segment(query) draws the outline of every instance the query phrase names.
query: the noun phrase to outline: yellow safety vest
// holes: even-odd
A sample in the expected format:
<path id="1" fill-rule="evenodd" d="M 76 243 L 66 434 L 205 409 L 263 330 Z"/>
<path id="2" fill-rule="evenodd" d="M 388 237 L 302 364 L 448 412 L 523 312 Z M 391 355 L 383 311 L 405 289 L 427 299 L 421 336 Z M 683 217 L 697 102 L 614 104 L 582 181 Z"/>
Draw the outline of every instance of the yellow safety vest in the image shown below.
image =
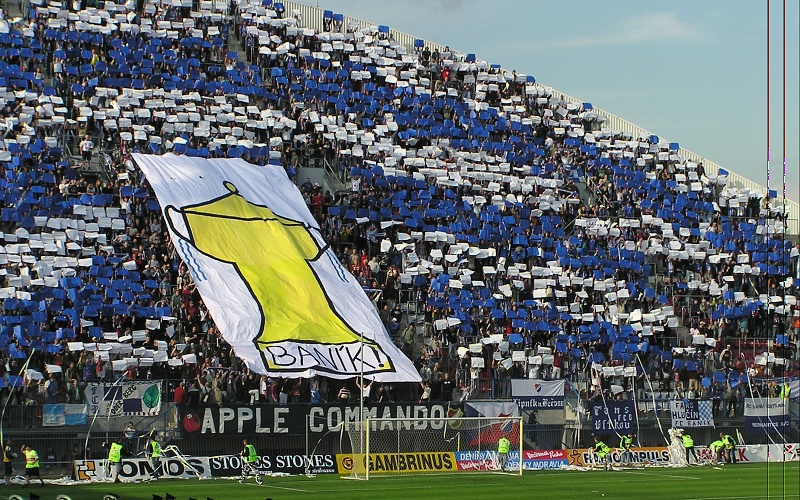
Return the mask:
<path id="1" fill-rule="evenodd" d="M 246 462 L 251 463 L 255 462 L 259 459 L 258 458 L 255 447 L 251 444 L 247 444 L 249 445 L 246 445 L 246 449 L 247 453 L 244 458 Z"/>
<path id="2" fill-rule="evenodd" d="M 108 460 L 113 463 L 117 463 L 121 462 L 121 456 L 122 444 L 114 443 L 110 446 Z"/>
<path id="3" fill-rule="evenodd" d="M 791 389 L 788 383 L 784 383 L 781 388 L 780 397 L 783 398 L 789 398 Z"/>
<path id="4" fill-rule="evenodd" d="M 158 441 L 152 439 L 151 444 L 152 451 L 151 456 L 153 458 L 158 458 L 161 456 L 162 452 L 161 447 Z"/>
<path id="5" fill-rule="evenodd" d="M 4 449 L 3 458 L 3 462 L 12 462 L 13 458 L 15 455 L 12 450 L 10 446 L 6 446 Z"/>
<path id="6" fill-rule="evenodd" d="M 693 447 L 693 440 L 691 436 L 685 433 L 682 437 L 683 444 L 685 448 L 689 448 Z"/>
<path id="7" fill-rule="evenodd" d="M 725 435 L 722 439 L 723 442 L 726 448 L 733 448 L 735 445 L 735 441 L 729 435 Z"/>
<path id="8" fill-rule="evenodd" d="M 498 452 L 501 453 L 508 453 L 510 448 L 510 442 L 509 440 L 505 438 L 501 438 L 498 442 Z"/>
<path id="9" fill-rule="evenodd" d="M 28 469 L 37 468 L 39 467 L 39 458 L 37 452 L 34 450 L 25 451 L 26 461 L 25 467 Z"/>

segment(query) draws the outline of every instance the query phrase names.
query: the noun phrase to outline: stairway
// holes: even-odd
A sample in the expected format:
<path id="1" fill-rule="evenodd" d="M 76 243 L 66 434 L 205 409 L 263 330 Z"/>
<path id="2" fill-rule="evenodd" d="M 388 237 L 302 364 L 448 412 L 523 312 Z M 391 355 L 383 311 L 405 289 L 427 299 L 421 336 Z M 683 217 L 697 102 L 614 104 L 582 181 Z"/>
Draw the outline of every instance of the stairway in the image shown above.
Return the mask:
<path id="1" fill-rule="evenodd" d="M 594 205 L 597 201 L 590 191 L 585 181 L 577 181 L 573 184 L 575 184 L 578 190 L 581 201 L 588 207 Z"/>

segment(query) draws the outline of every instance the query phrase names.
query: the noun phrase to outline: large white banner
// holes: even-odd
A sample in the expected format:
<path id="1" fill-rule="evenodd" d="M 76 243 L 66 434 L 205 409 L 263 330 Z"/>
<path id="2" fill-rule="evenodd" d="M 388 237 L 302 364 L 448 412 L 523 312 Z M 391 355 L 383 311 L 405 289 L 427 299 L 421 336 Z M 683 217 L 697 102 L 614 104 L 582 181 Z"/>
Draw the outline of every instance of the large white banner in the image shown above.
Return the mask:
<path id="1" fill-rule="evenodd" d="M 161 399 L 162 381 L 127 381 L 119 383 L 110 383 L 96 382 L 88 383 L 84 391 L 85 396 L 88 407 L 87 415 L 92 418 L 96 415 L 100 417 L 143 416 L 154 416 L 159 414 L 161 407 Z"/>
<path id="2" fill-rule="evenodd" d="M 745 429 L 748 434 L 772 433 L 779 434 L 790 431 L 789 400 L 784 398 L 746 398 L 744 407 L 745 425 Z"/>
<path id="3" fill-rule="evenodd" d="M 239 159 L 207 159 L 173 155 L 155 156 L 138 154 L 133 157 L 145 174 L 161 205 L 177 250 L 194 277 L 197 288 L 225 339 L 250 368 L 259 373 L 288 377 L 310 377 L 319 373 L 336 378 L 348 378 L 362 374 L 379 381 L 419 381 L 420 377 L 410 360 L 392 343 L 374 307 L 355 278 L 342 266 L 323 238 L 299 191 L 279 165 L 256 166 Z"/>
<path id="4" fill-rule="evenodd" d="M 714 427 L 714 421 L 712 409 L 712 402 L 709 400 L 671 400 L 670 405 L 672 428 L 686 428 L 709 427 Z"/>
<path id="5" fill-rule="evenodd" d="M 511 379 L 512 391 L 512 398 L 518 405 L 521 410 L 542 409 L 561 409 L 564 405 L 564 392 L 565 380 L 559 380 L 549 381 L 534 379 Z"/>

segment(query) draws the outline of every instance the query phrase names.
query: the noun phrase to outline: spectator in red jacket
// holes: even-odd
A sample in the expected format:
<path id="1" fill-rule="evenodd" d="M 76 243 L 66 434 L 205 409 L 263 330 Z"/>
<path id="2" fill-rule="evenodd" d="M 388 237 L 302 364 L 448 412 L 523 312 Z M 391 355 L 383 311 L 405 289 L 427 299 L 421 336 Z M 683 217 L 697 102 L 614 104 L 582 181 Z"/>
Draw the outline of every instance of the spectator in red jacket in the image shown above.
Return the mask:
<path id="1" fill-rule="evenodd" d="M 178 387 L 174 389 L 173 397 L 173 401 L 177 404 L 185 404 L 187 400 L 187 392 L 185 388 L 185 382 L 181 381 Z"/>

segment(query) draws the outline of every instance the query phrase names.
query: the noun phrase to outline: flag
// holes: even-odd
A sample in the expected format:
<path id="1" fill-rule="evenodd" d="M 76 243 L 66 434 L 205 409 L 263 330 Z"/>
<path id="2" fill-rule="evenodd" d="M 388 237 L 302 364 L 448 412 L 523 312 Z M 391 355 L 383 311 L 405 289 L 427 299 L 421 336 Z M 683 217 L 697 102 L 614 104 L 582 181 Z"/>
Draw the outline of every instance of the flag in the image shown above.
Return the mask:
<path id="1" fill-rule="evenodd" d="M 88 383 L 84 391 L 85 398 L 89 407 L 87 412 L 93 416 L 97 415 L 102 417 L 137 416 L 154 416 L 160 414 L 161 402 L 162 380 L 156 381 L 125 381 L 121 383 L 99 382 Z"/>
<path id="2" fill-rule="evenodd" d="M 564 388 L 565 382 L 561 380 L 548 381 L 536 379 L 511 379 L 512 393 L 512 398 L 522 410 L 539 409 L 559 409 L 564 407 Z"/>
<path id="3" fill-rule="evenodd" d="M 592 418 L 593 432 L 598 435 L 624 434 L 637 432 L 635 416 L 636 410 L 633 400 L 615 401 L 595 402 L 590 402 L 590 410 Z"/>
<path id="4" fill-rule="evenodd" d="M 744 410 L 745 424 L 746 433 L 750 434 L 773 433 L 779 433 L 781 434 L 790 430 L 789 405 L 787 400 L 783 398 L 746 398 Z"/>
<path id="5" fill-rule="evenodd" d="M 42 426 L 85 425 L 87 420 L 87 404 L 44 404 L 42 412 Z"/>
<path id="6" fill-rule="evenodd" d="M 670 407 L 672 423 L 672 428 L 714 427 L 714 422 L 712 408 L 712 402 L 708 400 L 703 400 L 699 401 L 695 400 L 684 399 L 670 401 Z"/>
<path id="7" fill-rule="evenodd" d="M 176 249 L 191 271 L 199 292 L 225 339 L 253 371 L 263 374 L 294 378 L 323 374 L 335 378 L 349 378 L 361 374 L 378 381 L 419 381 L 420 377 L 410 360 L 391 342 L 376 310 L 357 281 L 340 263 L 322 235 L 299 191 L 279 165 L 254 166 L 240 159 L 208 159 L 173 155 L 157 156 L 136 154 L 133 158 L 145 174 L 161 205 Z"/>

